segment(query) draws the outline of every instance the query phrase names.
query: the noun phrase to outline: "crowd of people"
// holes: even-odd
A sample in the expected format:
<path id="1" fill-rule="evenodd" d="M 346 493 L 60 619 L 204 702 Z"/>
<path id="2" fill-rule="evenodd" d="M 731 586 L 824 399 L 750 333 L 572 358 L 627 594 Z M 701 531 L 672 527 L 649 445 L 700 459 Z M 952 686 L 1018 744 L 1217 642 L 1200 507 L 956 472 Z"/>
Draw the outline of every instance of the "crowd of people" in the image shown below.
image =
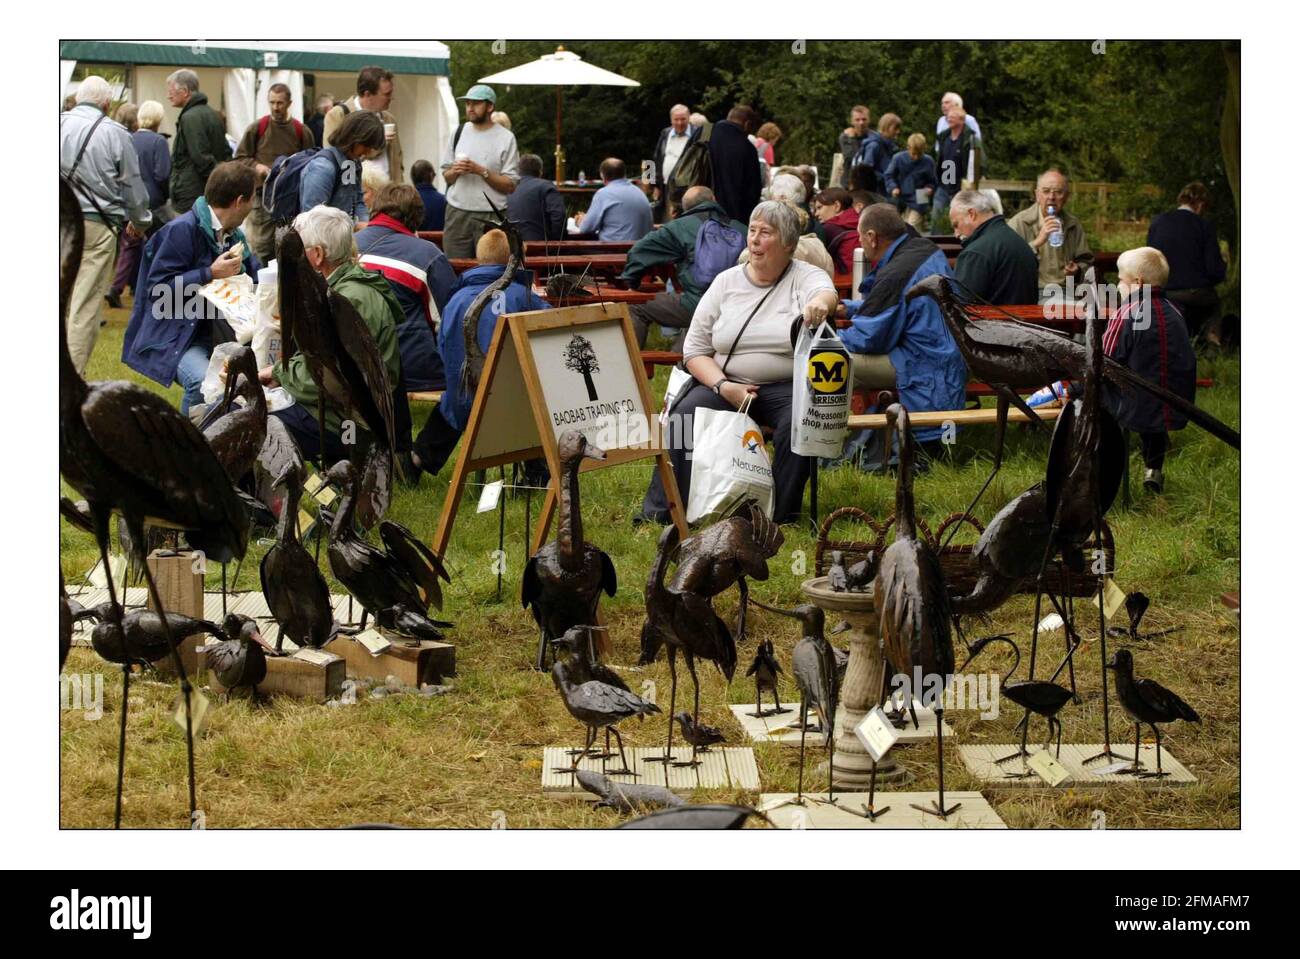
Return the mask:
<path id="1" fill-rule="evenodd" d="M 472 399 L 459 393 L 465 312 L 482 290 L 502 276 L 510 252 L 496 217 L 504 210 L 525 240 L 591 239 L 632 244 L 621 279 L 634 288 L 658 266 L 675 267 L 673 283 L 630 311 L 641 345 L 655 326 L 668 330 L 694 382 L 676 401 L 676 413 L 747 407 L 774 434 L 775 519 L 793 521 L 801 506 L 810 463 L 790 450 L 793 352 L 797 325 L 840 316 L 858 387 L 891 390 L 912 411 L 962 409 L 968 371 L 932 299 L 903 296 L 919 279 L 942 274 L 968 301 L 1032 305 L 1070 279 L 1080 280 L 1094 259 L 1082 222 L 1068 210 L 1070 178 L 1055 166 L 1038 175 L 1033 203 L 1008 219 L 995 192 L 979 188 L 985 154 L 980 125 L 955 92 L 944 94 L 933 142 L 887 112 L 873 129 L 868 106 L 852 106 L 825 187 L 815 166 L 777 164 L 783 131 L 742 103 L 714 123 L 680 103 L 671 108 L 639 181 L 629 178 L 626 160 L 606 156 L 587 209 L 568 218 L 563 197 L 536 153 L 523 153 L 491 87 L 476 83 L 461 97 L 464 113 L 436 164 L 423 158 L 405 166 L 388 70 L 366 66 L 346 101 L 321 94 L 306 121 L 294 118 L 291 88 L 275 83 L 267 90 L 267 110 L 233 144 L 192 70 L 179 69 L 166 80 L 175 133 L 161 134 L 166 109 L 157 101 L 121 105 L 111 120 L 112 88 L 97 75 L 85 78 L 61 118 L 60 168 L 81 198 L 87 238 L 68 316 L 70 353 L 83 372 L 100 327 L 102 302 L 118 307 L 128 286 L 134 297 L 121 360 L 142 375 L 183 389 L 182 412 L 197 406 L 219 328 L 212 310 L 195 310 L 178 292 L 242 273 L 257 277 L 290 225 L 299 233 L 311 267 L 354 305 L 373 335 L 394 386 L 403 474 L 410 482 L 444 467 L 465 427 Z M 1180 193 L 1178 210 L 1154 218 L 1146 246 L 1119 257 L 1122 305 L 1106 332 L 1106 352 L 1182 392 L 1195 365 L 1189 335 L 1217 335 L 1218 301 L 1213 288 L 1225 276 L 1203 186 L 1192 182 Z M 317 389 L 301 356 L 286 356 L 261 371 L 263 384 L 282 386 L 295 403 L 277 412 L 307 455 L 339 456 L 340 410 L 328 410 L 323 438 L 315 420 Z M 1123 412 L 1140 436 L 1147 467 L 1160 481 L 1168 430 L 1181 427 L 1160 405 Z M 505 305 L 480 319 L 479 346 L 486 351 L 500 313 L 548 308 L 522 274 L 504 290 Z M 444 397 L 418 436 L 412 437 L 406 391 L 442 389 Z M 954 266 L 925 228 L 943 217 L 963 246 Z M 657 472 L 637 518 L 665 522 L 667 503 Z M 679 487 L 689 489 L 688 441 L 678 436 L 669 449 Z M 862 282 L 849 298 L 837 297 L 834 279 L 861 264 Z M 479 264 L 457 276 L 447 258 L 475 258 Z M 417 235 L 441 229 L 441 246 Z M 919 430 L 917 439 L 928 444 L 939 431 Z"/>

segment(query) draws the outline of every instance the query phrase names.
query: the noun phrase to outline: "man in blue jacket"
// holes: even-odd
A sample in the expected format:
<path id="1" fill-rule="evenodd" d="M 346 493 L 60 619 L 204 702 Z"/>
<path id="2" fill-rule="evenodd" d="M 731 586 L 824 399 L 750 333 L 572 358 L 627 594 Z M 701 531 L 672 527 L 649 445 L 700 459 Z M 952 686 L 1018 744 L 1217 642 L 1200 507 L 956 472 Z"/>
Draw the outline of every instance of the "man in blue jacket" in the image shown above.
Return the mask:
<path id="1" fill-rule="evenodd" d="M 893 390 L 908 412 L 963 409 L 968 372 L 957 346 L 953 340 L 933 299 L 922 296 L 905 303 L 904 294 L 916 283 L 933 274 L 953 276 L 943 252 L 929 240 L 909 230 L 893 204 L 881 203 L 866 207 L 860 217 L 858 231 L 865 259 L 872 265 L 860 288 L 865 300 L 848 303 L 852 326 L 838 333 L 846 348 L 854 354 L 854 387 Z M 918 442 L 929 442 L 942 436 L 940 426 L 914 430 Z"/>
<path id="2" fill-rule="evenodd" d="M 414 443 L 413 460 L 417 467 L 433 475 L 437 474 L 450 456 L 467 424 L 474 399 L 472 395 L 462 395 L 459 389 L 465 357 L 463 322 L 470 306 L 484 289 L 503 275 L 509 255 L 508 239 L 501 230 L 490 230 L 479 239 L 475 253 L 481 265 L 463 273 L 443 313 L 438 339 L 447 385 L 439 405 L 431 414 Z M 504 292 L 504 302 L 499 298 L 487 304 L 479 317 L 477 328 L 478 344 L 483 353 L 487 354 L 500 314 L 549 309 L 549 305 L 531 292 L 531 272 L 520 270 Z"/>
<path id="3" fill-rule="evenodd" d="M 566 221 L 564 201 L 554 183 L 542 178 L 542 159 L 534 154 L 522 154 L 517 162 L 520 178 L 515 190 L 507 199 L 507 215 L 515 225 L 523 241 L 564 240 L 566 231 Z"/>
<path id="4" fill-rule="evenodd" d="M 124 339 L 122 360 L 127 366 L 166 387 L 175 382 L 185 388 L 180 410 L 187 415 L 191 406 L 202 401 L 201 387 L 214 343 L 214 321 L 221 315 L 215 306 L 200 295 L 200 288 L 215 279 L 227 278 L 242 272 L 255 276 L 260 266 L 239 227 L 252 209 L 256 180 L 253 166 L 243 161 L 229 161 L 218 165 L 209 176 L 203 193 L 189 210 L 167 224 L 146 243 L 137 280 L 135 303 Z"/>

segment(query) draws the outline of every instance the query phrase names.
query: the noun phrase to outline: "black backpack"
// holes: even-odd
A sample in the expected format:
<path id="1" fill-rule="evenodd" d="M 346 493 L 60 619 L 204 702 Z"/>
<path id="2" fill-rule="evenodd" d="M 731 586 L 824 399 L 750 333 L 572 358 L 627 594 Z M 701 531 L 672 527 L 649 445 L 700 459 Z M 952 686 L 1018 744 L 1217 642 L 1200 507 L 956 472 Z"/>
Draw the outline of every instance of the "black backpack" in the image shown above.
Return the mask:
<path id="1" fill-rule="evenodd" d="M 684 148 L 683 153 L 674 167 L 671 178 L 671 186 L 681 190 L 700 185 L 712 187 L 713 183 L 711 161 L 709 150 L 710 129 L 704 130 Z"/>

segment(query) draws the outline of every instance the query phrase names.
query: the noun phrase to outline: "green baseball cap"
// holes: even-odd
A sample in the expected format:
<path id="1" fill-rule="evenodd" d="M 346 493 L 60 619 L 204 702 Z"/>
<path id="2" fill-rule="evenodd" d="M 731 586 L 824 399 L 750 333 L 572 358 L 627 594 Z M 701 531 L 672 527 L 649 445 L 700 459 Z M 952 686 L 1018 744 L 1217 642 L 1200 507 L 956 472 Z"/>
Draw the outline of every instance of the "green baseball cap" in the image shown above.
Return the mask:
<path id="1" fill-rule="evenodd" d="M 487 101 L 495 103 L 496 97 L 494 90 L 490 86 L 483 84 L 475 84 L 470 88 L 466 94 L 456 99 L 463 100 Z"/>

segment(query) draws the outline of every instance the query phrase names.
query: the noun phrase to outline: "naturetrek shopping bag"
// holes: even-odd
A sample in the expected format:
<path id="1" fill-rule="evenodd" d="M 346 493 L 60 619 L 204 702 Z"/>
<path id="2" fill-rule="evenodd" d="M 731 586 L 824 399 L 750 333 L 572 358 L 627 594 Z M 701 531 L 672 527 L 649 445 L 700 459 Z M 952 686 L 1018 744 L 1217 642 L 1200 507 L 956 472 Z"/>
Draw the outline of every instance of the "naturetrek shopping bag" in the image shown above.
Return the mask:
<path id="1" fill-rule="evenodd" d="M 749 404 L 748 399 L 740 411 L 720 411 L 698 407 L 694 413 L 691 480 L 687 508 L 687 521 L 692 523 L 727 513 L 740 500 L 752 496 L 767 516 L 771 517 L 774 509 L 774 483 L 772 469 L 760 428 L 745 412 Z"/>
<path id="2" fill-rule="evenodd" d="M 847 434 L 852 392 L 852 367 L 851 356 L 828 322 L 824 321 L 814 332 L 802 324 L 794 356 L 793 395 L 791 446 L 793 452 L 800 455 L 832 458 L 840 456 Z"/>

